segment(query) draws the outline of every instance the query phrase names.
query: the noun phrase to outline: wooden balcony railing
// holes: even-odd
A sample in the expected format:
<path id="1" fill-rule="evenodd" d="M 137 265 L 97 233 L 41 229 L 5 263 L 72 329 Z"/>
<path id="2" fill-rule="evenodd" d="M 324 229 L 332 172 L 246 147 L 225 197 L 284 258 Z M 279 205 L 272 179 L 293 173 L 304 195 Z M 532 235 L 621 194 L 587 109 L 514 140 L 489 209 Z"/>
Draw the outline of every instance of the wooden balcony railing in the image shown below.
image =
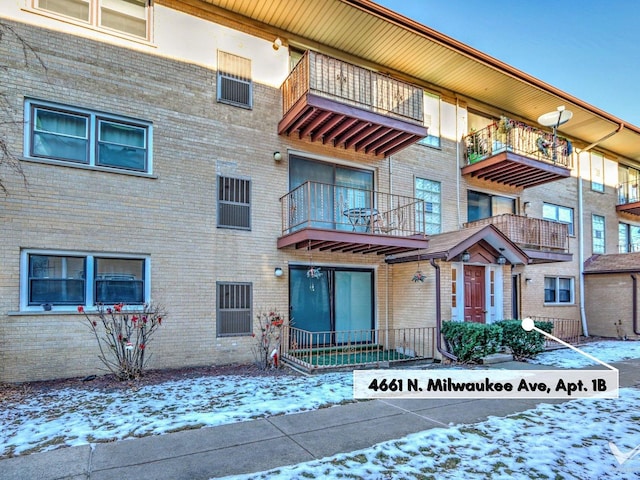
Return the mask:
<path id="1" fill-rule="evenodd" d="M 368 365 L 387 365 L 399 362 L 434 359 L 436 327 L 385 329 L 324 331 L 314 332 L 299 329 L 285 324 L 282 331 L 281 356 L 284 360 L 307 370 L 330 369 Z"/>
<path id="2" fill-rule="evenodd" d="M 492 157 L 503 152 L 511 152 L 525 157 L 543 162 L 572 169 L 572 145 L 567 139 L 557 138 L 555 147 L 553 134 L 523 123 L 509 119 L 505 119 L 467 135 L 464 140 L 466 151 L 467 164 L 472 164 Z"/>
<path id="3" fill-rule="evenodd" d="M 567 224 L 536 218 L 520 216 L 513 214 L 501 214 L 501 215 L 490 217 L 465 224 L 465 227 L 481 225 L 492 224 L 508 237 L 511 241 L 522 247 L 531 249 L 548 250 L 546 249 L 568 251 L 569 246 L 568 239 L 568 226 Z"/>
<path id="4" fill-rule="evenodd" d="M 289 192 L 281 198 L 282 235 L 285 235 L 304 228 L 326 229 L 367 234 L 405 237 L 418 235 L 424 237 L 425 223 L 425 201 L 416 198 L 342 186 L 308 181 Z"/>
<path id="5" fill-rule="evenodd" d="M 312 51 L 307 51 L 292 71 L 281 87 L 283 102 L 283 115 L 287 113 L 305 93 L 309 92 L 366 110 L 412 122 L 419 125 L 423 124 L 423 90 L 413 85 L 364 68 Z"/>

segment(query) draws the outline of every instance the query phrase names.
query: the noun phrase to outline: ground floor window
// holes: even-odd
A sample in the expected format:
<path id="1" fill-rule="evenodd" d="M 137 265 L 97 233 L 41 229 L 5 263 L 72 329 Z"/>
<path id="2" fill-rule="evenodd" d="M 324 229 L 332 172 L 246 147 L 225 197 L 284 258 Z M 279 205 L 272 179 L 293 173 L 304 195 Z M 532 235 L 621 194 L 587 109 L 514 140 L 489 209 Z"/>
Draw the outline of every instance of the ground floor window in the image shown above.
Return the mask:
<path id="1" fill-rule="evenodd" d="M 249 335 L 253 332 L 252 325 L 252 283 L 217 282 L 216 287 L 217 309 L 216 314 L 217 336 L 232 336 Z"/>
<path id="2" fill-rule="evenodd" d="M 21 256 L 21 306 L 23 310 L 73 309 L 81 305 L 90 308 L 98 304 L 111 304 L 122 303 L 131 305 L 147 303 L 150 297 L 149 278 L 150 258 L 121 254 L 117 255 L 43 250 L 24 250 Z"/>
<path id="3" fill-rule="evenodd" d="M 311 332 L 323 332 L 313 337 L 316 344 L 343 344 L 349 342 L 369 342 L 373 340 L 372 331 L 374 327 L 374 270 L 368 269 L 330 267 L 320 266 L 317 274 L 309 275 L 309 266 L 291 266 L 290 271 L 290 280 L 289 291 L 292 323 L 295 328 Z"/>
<path id="4" fill-rule="evenodd" d="M 545 277 L 544 282 L 544 300 L 545 304 L 570 304 L 574 303 L 574 282 L 573 278 L 567 277 Z"/>

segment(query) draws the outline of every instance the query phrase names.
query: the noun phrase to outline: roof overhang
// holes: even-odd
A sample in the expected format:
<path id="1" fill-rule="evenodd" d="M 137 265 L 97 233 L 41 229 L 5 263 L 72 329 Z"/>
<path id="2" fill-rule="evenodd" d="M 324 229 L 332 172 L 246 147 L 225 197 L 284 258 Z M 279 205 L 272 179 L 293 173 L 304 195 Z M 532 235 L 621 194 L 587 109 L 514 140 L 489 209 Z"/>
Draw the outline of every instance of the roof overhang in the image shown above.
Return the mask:
<path id="1" fill-rule="evenodd" d="M 451 100 L 478 107 L 487 106 L 507 115 L 534 124 L 540 115 L 555 110 L 561 104 L 573 112 L 573 119 L 559 128 L 560 134 L 572 138 L 577 149 L 594 144 L 617 155 L 640 162 L 640 127 L 628 125 L 622 120 L 505 63 L 411 19 L 368 0 L 324 0 L 320 2 L 305 2 L 297 0 L 272 0 L 268 2 L 255 2 L 244 0 L 180 0 L 188 5 L 201 7 L 217 19 L 271 39 L 279 37 L 287 44 L 303 49 L 315 49 L 357 64 L 386 73 L 434 91 Z"/>
<path id="2" fill-rule="evenodd" d="M 402 263 L 423 260 L 438 259 L 446 261 L 457 261 L 463 253 L 482 243 L 489 246 L 505 257 L 507 262 L 512 265 L 529 263 L 529 259 L 525 252 L 521 249 L 492 224 L 439 234 L 429 237 L 429 247 L 415 252 L 388 255 L 385 260 L 389 264 Z"/>

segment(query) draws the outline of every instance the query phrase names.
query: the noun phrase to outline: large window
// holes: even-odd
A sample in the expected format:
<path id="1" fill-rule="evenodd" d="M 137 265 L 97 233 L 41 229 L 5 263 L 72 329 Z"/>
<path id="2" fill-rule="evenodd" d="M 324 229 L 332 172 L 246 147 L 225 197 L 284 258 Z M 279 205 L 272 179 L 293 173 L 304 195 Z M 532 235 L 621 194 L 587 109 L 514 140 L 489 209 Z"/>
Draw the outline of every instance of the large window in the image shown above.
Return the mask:
<path id="1" fill-rule="evenodd" d="M 619 225 L 619 253 L 627 253 L 640 251 L 640 226 L 628 224 L 620 222 Z"/>
<path id="2" fill-rule="evenodd" d="M 216 282 L 217 312 L 216 318 L 217 330 L 217 337 L 228 336 L 250 335 L 252 332 L 252 283 Z"/>
<path id="3" fill-rule="evenodd" d="M 218 227 L 232 228 L 250 230 L 251 228 L 251 203 L 250 199 L 251 195 L 251 184 L 250 180 L 230 177 L 218 176 L 218 208 L 217 223 Z"/>
<path id="4" fill-rule="evenodd" d="M 418 226 L 419 229 L 429 235 L 441 233 L 441 186 L 440 182 L 419 178 L 415 178 L 415 197 L 424 201 L 424 225 L 422 225 L 423 214 L 422 210 L 417 212 Z"/>
<path id="5" fill-rule="evenodd" d="M 573 278 L 567 277 L 545 277 L 544 282 L 544 304 L 570 304 L 574 303 L 574 283 Z"/>
<path id="6" fill-rule="evenodd" d="M 604 156 L 598 153 L 592 152 L 590 156 L 591 164 L 591 190 L 599 192 L 604 192 Z"/>
<path id="7" fill-rule="evenodd" d="M 97 28 L 113 31 L 149 40 L 149 33 L 150 17 L 152 8 L 150 0 L 34 0 L 35 8 L 68 18 Z"/>
<path id="8" fill-rule="evenodd" d="M 28 100 L 25 105 L 25 115 L 26 157 L 42 158 L 92 166 L 142 172 L 151 172 L 151 143 L 152 126 L 147 122 L 142 122 L 80 109 L 75 109 L 54 104 Z"/>
<path id="9" fill-rule="evenodd" d="M 547 220 L 563 223 L 568 225 L 568 231 L 569 235 L 574 235 L 574 217 L 572 208 L 571 208 L 547 203 L 543 203 L 543 218 Z"/>
<path id="10" fill-rule="evenodd" d="M 478 220 L 507 213 L 515 214 L 515 199 L 496 195 L 492 195 L 474 191 L 467 191 L 467 202 L 468 200 L 467 210 L 468 222 L 472 222 Z"/>
<path id="11" fill-rule="evenodd" d="M 440 97 L 436 95 L 426 92 L 424 92 L 424 124 L 428 129 L 428 136 L 420 140 L 418 143 L 433 147 L 440 148 L 441 144 L 440 135 Z"/>
<path id="12" fill-rule="evenodd" d="M 252 87 L 251 60 L 222 51 L 218 51 L 217 100 L 220 102 L 246 108 L 252 108 Z"/>
<path id="13" fill-rule="evenodd" d="M 594 254 L 605 254 L 605 218 L 602 216 L 593 214 L 592 217 L 592 248 Z"/>
<path id="14" fill-rule="evenodd" d="M 640 176 L 640 170 L 624 165 L 619 165 L 618 170 L 618 204 L 624 204 L 637 202 L 640 198 L 639 192 Z"/>
<path id="15" fill-rule="evenodd" d="M 68 253 L 64 252 L 25 250 L 22 255 L 21 308 L 28 310 L 37 310 L 53 308 L 63 309 L 81 306 L 91 307 L 98 304 L 142 304 L 149 301 L 150 294 L 149 283 L 149 258 L 119 255 L 115 256 L 103 254 L 89 254 L 78 252 Z"/>

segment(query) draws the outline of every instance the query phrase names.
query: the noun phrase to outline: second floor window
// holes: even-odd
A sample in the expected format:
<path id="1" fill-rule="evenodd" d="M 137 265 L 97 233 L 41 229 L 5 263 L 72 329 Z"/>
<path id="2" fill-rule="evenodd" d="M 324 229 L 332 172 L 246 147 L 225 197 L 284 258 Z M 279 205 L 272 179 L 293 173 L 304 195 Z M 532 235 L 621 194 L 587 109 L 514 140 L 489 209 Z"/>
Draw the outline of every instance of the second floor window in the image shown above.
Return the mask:
<path id="1" fill-rule="evenodd" d="M 594 254 L 605 254 L 605 217 L 598 215 L 592 215 L 592 245 Z"/>
<path id="2" fill-rule="evenodd" d="M 468 191 L 467 194 L 468 205 L 467 206 L 468 222 L 471 222 L 503 214 L 511 214 L 515 213 L 515 199 L 496 195 L 492 195 L 474 191 Z"/>
<path id="3" fill-rule="evenodd" d="M 25 110 L 27 145 L 26 157 L 43 158 L 82 164 L 143 172 L 150 172 L 151 160 L 150 150 L 151 140 L 151 124 L 116 117 L 94 112 L 46 103 L 27 101 Z"/>
<path id="4" fill-rule="evenodd" d="M 619 225 L 619 253 L 627 253 L 640 251 L 640 226 L 628 224 L 620 222 Z"/>
<path id="5" fill-rule="evenodd" d="M 149 30 L 151 9 L 150 0 L 34 0 L 35 8 L 59 15 L 102 29 L 109 30 L 149 40 Z"/>
<path id="6" fill-rule="evenodd" d="M 561 206 L 547 203 L 543 203 L 543 217 L 545 220 L 549 220 L 567 224 L 568 226 L 568 231 L 569 235 L 574 235 L 573 209 L 568 207 Z"/>
<path id="7" fill-rule="evenodd" d="M 230 177 L 218 176 L 218 219 L 217 223 L 218 227 L 232 228 L 250 230 L 251 228 L 251 184 L 250 180 Z"/>
<path id="8" fill-rule="evenodd" d="M 440 182 L 419 178 L 415 178 L 415 196 L 424 201 L 424 226 L 421 225 L 423 212 L 417 210 L 418 220 L 418 228 L 422 231 L 429 235 L 441 233 L 441 186 Z"/>

